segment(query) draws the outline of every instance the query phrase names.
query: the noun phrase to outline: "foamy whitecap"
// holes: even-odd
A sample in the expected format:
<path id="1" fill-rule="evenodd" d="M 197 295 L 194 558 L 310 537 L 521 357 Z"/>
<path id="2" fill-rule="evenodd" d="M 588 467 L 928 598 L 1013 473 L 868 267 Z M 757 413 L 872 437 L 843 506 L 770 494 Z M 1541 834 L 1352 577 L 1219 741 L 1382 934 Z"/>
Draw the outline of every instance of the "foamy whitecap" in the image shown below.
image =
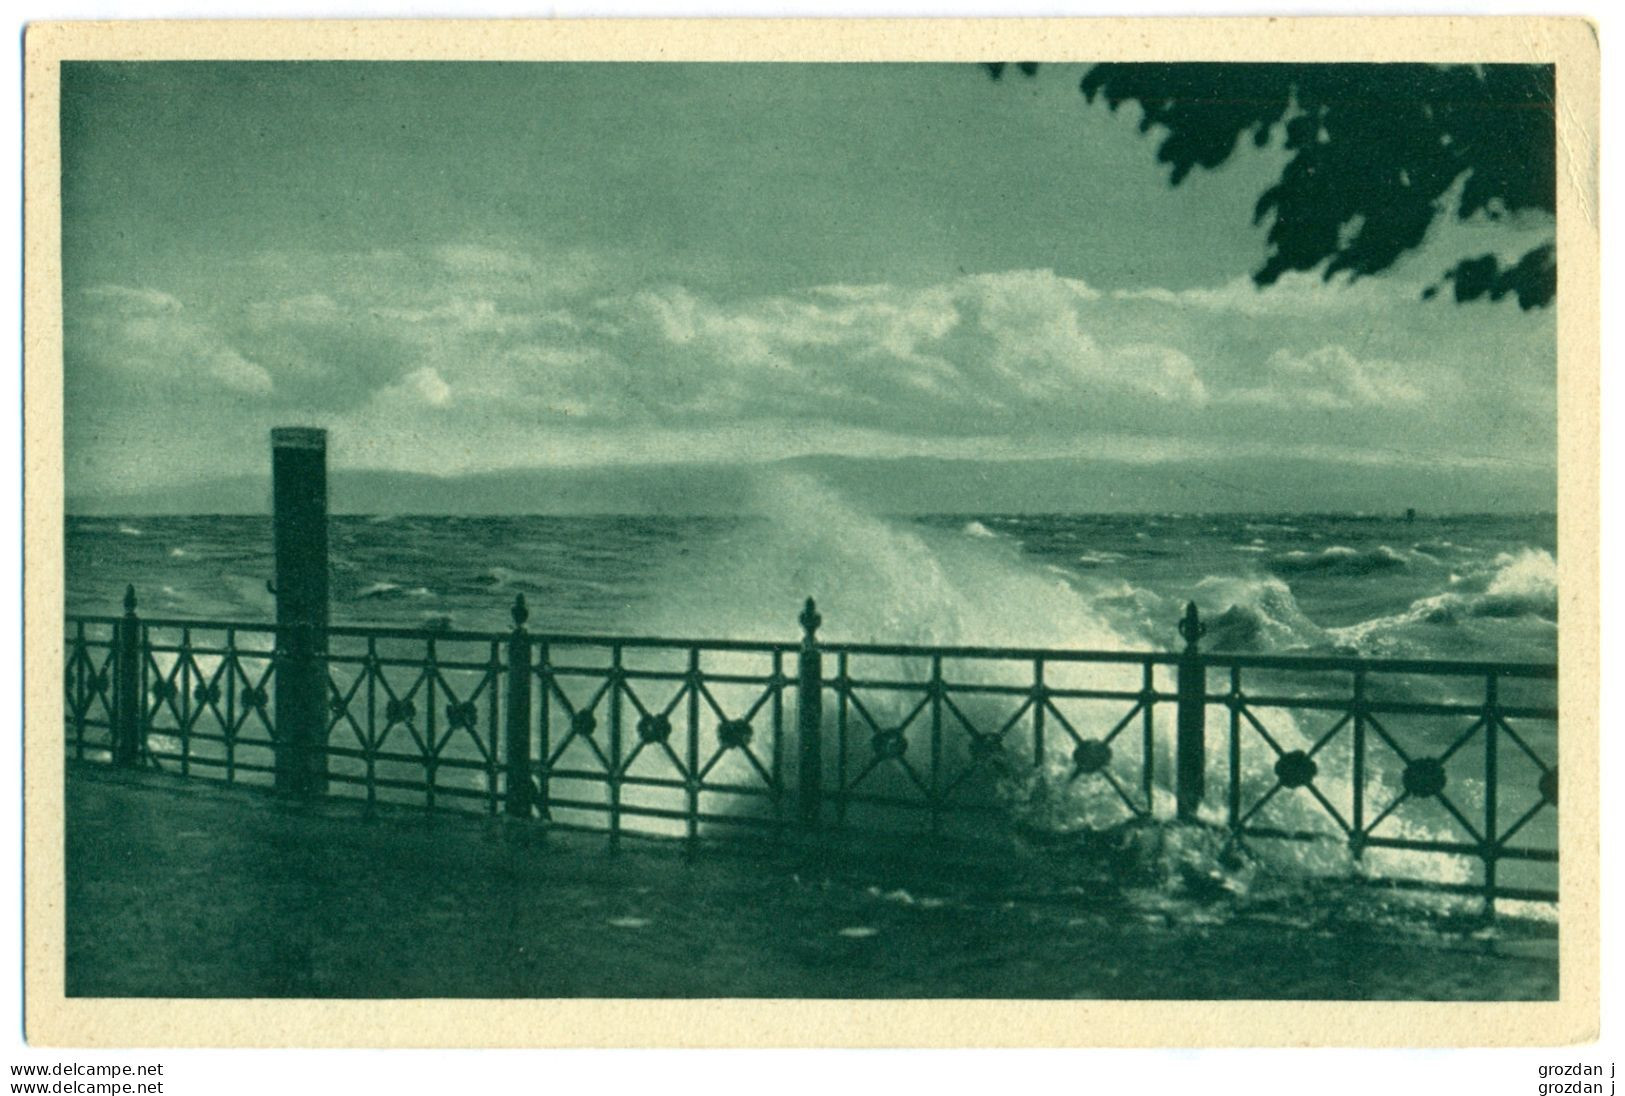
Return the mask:
<path id="1" fill-rule="evenodd" d="M 1448 574 L 1446 591 L 1416 599 L 1402 612 L 1387 614 L 1327 632 L 1338 644 L 1369 652 L 1375 647 L 1390 648 L 1416 629 L 1458 625 L 1471 620 L 1493 621 L 1526 618 L 1536 622 L 1555 622 L 1557 615 L 1556 561 L 1550 552 L 1540 549 L 1523 549 L 1517 552 L 1497 554 L 1487 568 L 1468 576 Z"/>
<path id="2" fill-rule="evenodd" d="M 476 584 L 498 588 L 514 588 L 536 590 L 542 590 L 548 587 L 547 576 L 498 565 L 490 567 L 474 579 Z"/>
<path id="3" fill-rule="evenodd" d="M 1327 633 L 1302 612 L 1288 583 L 1272 576 L 1207 576 L 1194 587 L 1195 601 L 1204 609 L 1208 622 L 1208 647 L 1219 650 L 1253 650 L 1269 652 L 1286 651 L 1325 644 Z"/>
<path id="4" fill-rule="evenodd" d="M 358 599 L 375 598 L 387 596 L 399 592 L 401 588 L 398 584 L 387 581 L 379 581 L 371 584 L 359 590 L 355 595 Z"/>
<path id="5" fill-rule="evenodd" d="M 1153 645 L 1130 625 L 1108 623 L 1097 602 L 1110 596 L 1133 601 L 1143 592 L 1122 581 L 1082 587 L 1058 580 L 1039 563 L 991 540 L 944 537 L 925 527 L 904 526 L 864 512 L 813 481 L 779 477 L 766 483 L 768 519 L 719 544 L 706 558 L 686 561 L 681 572 L 663 575 L 664 604 L 646 622 L 670 634 L 754 635 L 783 639 L 790 630 L 780 623 L 808 592 L 818 596 L 827 638 L 955 645 L 1063 646 L 1116 649 Z M 1007 807 L 1031 827 L 1059 832 L 1117 826 L 1134 817 L 1108 780 L 1076 776 L 1072 739 L 1055 729 L 1047 740 L 1041 765 L 1022 758 L 1023 747 L 1011 746 L 1000 793 Z M 1211 576 L 1196 585 L 1197 600 L 1210 612 L 1209 647 L 1239 646 L 1278 650 L 1325 642 L 1325 633 L 1301 612 L 1286 582 L 1274 577 Z M 1350 854 L 1336 823 L 1307 791 L 1274 797 L 1260 820 L 1287 830 L 1325 833 L 1324 841 L 1274 843 L 1259 855 L 1279 872 L 1336 876 L 1353 870 Z M 1157 818 L 1171 818 L 1174 806 L 1170 788 L 1173 705 L 1163 704 L 1153 709 L 1151 810 Z M 1101 740 L 1125 714 L 1127 706 L 1055 701 L 1082 738 Z M 1143 797 L 1143 745 L 1139 724 L 1114 742 L 1111 765 L 1121 788 Z M 1249 740 L 1242 756 L 1247 795 L 1257 797 L 1272 784 L 1275 755 L 1261 740 Z M 974 725 L 995 728 L 1010 715 L 1008 702 L 959 695 L 955 702 Z M 1308 749 L 1313 740 L 1291 712 L 1268 713 L 1270 732 L 1285 749 Z M 1328 755 L 1317 785 L 1334 804 L 1350 799 L 1347 763 Z M 875 692 L 864 698 L 882 723 L 903 718 L 912 698 Z M 1215 795 L 1206 808 L 1205 821 L 1224 823 L 1223 797 Z M 1441 862 L 1433 870 L 1452 881 L 1465 867 Z M 975 675 L 980 668 L 955 667 L 956 681 Z M 1381 776 L 1372 775 L 1371 794 L 1386 795 Z M 906 666 L 878 675 L 907 679 Z M 956 725 L 948 748 L 958 750 Z M 1098 679 L 1100 667 L 1082 671 Z"/>
<path id="6" fill-rule="evenodd" d="M 1285 553 L 1269 561 L 1271 569 L 1284 574 L 1364 575 L 1386 571 L 1404 569 L 1410 563 L 1406 555 L 1386 545 L 1364 550 L 1341 545 L 1334 545 L 1317 552 L 1298 550 Z"/>
<path id="7" fill-rule="evenodd" d="M 1000 537 L 954 536 L 925 526 L 895 521 L 866 512 L 816 480 L 801 474 L 767 474 L 755 485 L 760 517 L 690 555 L 673 559 L 651 585 L 662 592 L 657 603 L 638 608 L 638 630 L 663 634 L 787 640 L 796 637 L 796 615 L 805 597 L 816 597 L 824 622 L 821 636 L 839 641 L 946 646 L 1044 646 L 1113 650 L 1147 646 L 1147 637 L 1120 633 L 1065 576 L 1050 572 Z"/>
<path id="8" fill-rule="evenodd" d="M 1555 616 L 1557 592 L 1557 571 L 1555 558 L 1547 550 L 1526 548 L 1516 553 L 1501 553 L 1495 557 L 1494 564 L 1498 569 L 1485 590 L 1486 598 L 1537 606 L 1550 606 Z"/>

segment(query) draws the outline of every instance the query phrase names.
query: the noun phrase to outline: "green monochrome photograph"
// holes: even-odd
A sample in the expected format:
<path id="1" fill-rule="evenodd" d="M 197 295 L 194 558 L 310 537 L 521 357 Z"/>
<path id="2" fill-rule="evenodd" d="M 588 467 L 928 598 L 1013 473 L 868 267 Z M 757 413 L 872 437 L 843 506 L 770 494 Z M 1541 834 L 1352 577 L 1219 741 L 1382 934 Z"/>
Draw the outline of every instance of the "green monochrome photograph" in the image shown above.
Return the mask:
<path id="1" fill-rule="evenodd" d="M 60 989 L 73 999 L 622 999 L 1560 1002 L 1564 904 L 1570 783 L 1560 780 L 1559 663 L 1588 655 L 1559 636 L 1561 515 L 1559 319 L 1572 284 L 1559 278 L 1559 197 L 1570 174 L 1555 62 L 1091 59 L 1083 34 L 1056 59 L 832 60 L 62 59 L 58 62 L 62 602 L 40 626 L 59 633 L 62 779 Z"/>

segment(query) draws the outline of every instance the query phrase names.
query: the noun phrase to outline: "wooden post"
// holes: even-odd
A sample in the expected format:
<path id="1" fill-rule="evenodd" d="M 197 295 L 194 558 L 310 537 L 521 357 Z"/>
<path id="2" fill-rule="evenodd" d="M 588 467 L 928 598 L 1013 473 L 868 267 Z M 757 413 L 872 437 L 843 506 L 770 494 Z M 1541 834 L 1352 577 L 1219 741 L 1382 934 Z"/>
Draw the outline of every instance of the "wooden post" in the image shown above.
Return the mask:
<path id="1" fill-rule="evenodd" d="M 276 674 L 276 788 L 297 795 L 321 794 L 326 789 L 327 679 L 325 663 L 328 617 L 328 560 L 326 432 L 320 429 L 291 427 L 272 429 L 273 527 L 278 654 Z"/>
<path id="2" fill-rule="evenodd" d="M 536 706 L 537 762 L 534 801 L 536 812 L 543 820 L 550 820 L 550 767 L 552 762 L 551 701 L 552 680 L 549 672 L 550 650 L 545 640 L 535 648 L 533 664 L 541 675 L 540 690 Z"/>
<path id="3" fill-rule="evenodd" d="M 803 631 L 799 659 L 797 703 L 798 773 L 798 800 L 800 821 L 808 828 L 817 828 L 820 819 L 822 796 L 822 684 L 821 655 L 815 634 L 822 621 L 813 599 L 809 597 L 799 618 Z"/>
<path id="4" fill-rule="evenodd" d="M 1205 794 L 1205 715 L 1206 701 L 1205 666 L 1199 651 L 1199 640 L 1206 632 L 1206 625 L 1201 622 L 1195 604 L 1190 602 L 1178 628 L 1186 644 L 1177 667 L 1177 725 L 1175 773 L 1177 817 L 1183 821 L 1195 820 Z"/>
<path id="5" fill-rule="evenodd" d="M 128 586 L 124 598 L 124 614 L 116 629 L 117 647 L 114 668 L 114 710 L 116 715 L 113 742 L 114 762 L 122 766 L 139 767 L 143 750 L 144 694 L 141 683 L 142 654 L 141 647 L 141 625 L 136 613 L 136 596 L 133 584 Z"/>
<path id="6" fill-rule="evenodd" d="M 1500 722 L 1498 707 L 1498 677 L 1492 673 L 1487 676 L 1483 729 L 1485 752 L 1484 805 L 1485 812 L 1483 837 L 1484 857 L 1484 916 L 1492 921 L 1496 918 L 1498 852 L 1500 847 L 1498 808 L 1499 765 L 1498 760 L 1498 733 Z"/>
<path id="7" fill-rule="evenodd" d="M 525 627 L 529 613 L 523 594 L 518 594 L 511 611 L 514 627 L 509 637 L 506 718 L 506 811 L 511 816 L 526 818 L 531 817 L 535 795 L 531 766 L 531 660 L 530 639 Z"/>

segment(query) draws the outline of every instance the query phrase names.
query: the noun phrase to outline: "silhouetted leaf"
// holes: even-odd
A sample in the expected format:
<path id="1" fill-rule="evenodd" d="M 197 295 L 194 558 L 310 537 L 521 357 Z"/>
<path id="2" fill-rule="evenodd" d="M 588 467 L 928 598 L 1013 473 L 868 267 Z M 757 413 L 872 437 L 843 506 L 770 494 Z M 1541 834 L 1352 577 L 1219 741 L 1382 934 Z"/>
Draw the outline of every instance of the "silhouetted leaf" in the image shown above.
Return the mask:
<path id="1" fill-rule="evenodd" d="M 1088 102 L 1103 101 L 1112 111 L 1129 101 L 1140 105 L 1140 132 L 1158 131 L 1157 161 L 1168 165 L 1170 185 L 1180 185 L 1194 169 L 1215 169 L 1230 159 L 1245 137 L 1257 149 L 1277 141 L 1291 155 L 1276 182 L 1258 196 L 1254 222 L 1268 225 L 1266 261 L 1252 276 L 1263 287 L 1289 272 L 1319 269 L 1326 280 L 1343 273 L 1354 279 L 1382 272 L 1423 242 L 1435 218 L 1451 214 L 1449 196 L 1459 186 L 1453 212 L 1461 220 L 1480 215 L 1494 219 L 1521 212 L 1555 214 L 1554 67 L 1547 65 L 1476 65 L 1245 63 L 1103 63 L 1090 67 L 1079 87 Z M 1456 301 L 1514 297 L 1524 310 L 1549 305 L 1556 293 L 1555 245 L 1548 242 L 1504 270 L 1492 255 L 1463 261 L 1443 276 L 1454 284 Z M 988 65 L 997 79 L 1005 65 Z"/>

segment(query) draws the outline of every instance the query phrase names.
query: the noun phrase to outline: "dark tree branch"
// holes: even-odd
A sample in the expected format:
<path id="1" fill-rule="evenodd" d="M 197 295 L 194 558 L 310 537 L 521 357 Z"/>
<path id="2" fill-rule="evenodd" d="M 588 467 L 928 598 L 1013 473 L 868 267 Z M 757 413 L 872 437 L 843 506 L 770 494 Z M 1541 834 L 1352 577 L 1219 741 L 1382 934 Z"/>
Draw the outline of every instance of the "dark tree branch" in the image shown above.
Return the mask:
<path id="1" fill-rule="evenodd" d="M 1499 218 L 1524 212 L 1555 214 L 1554 68 L 1522 65 L 1103 63 L 1090 67 L 1079 87 L 1088 103 L 1100 99 L 1112 110 L 1132 101 L 1141 107 L 1140 131 L 1160 133 L 1156 159 L 1169 167 L 1170 184 L 1177 187 L 1197 168 L 1212 170 L 1228 161 L 1245 139 L 1259 149 L 1278 139 L 1290 156 L 1278 180 L 1261 194 L 1254 208 L 1254 223 L 1267 224 L 1268 255 L 1252 278 L 1265 287 L 1289 272 L 1319 269 L 1326 280 L 1343 273 L 1354 279 L 1380 273 L 1421 244 L 1438 216 Z M 1546 242 L 1506 268 L 1491 254 L 1464 261 L 1445 274 L 1459 301 L 1514 297 L 1524 310 L 1549 305 L 1555 295 L 1555 244 Z M 1017 67 L 1029 76 L 1037 67 L 1029 63 Z M 1459 195 L 1450 209 L 1450 193 L 1459 186 Z M 1005 66 L 989 65 L 995 79 Z"/>

